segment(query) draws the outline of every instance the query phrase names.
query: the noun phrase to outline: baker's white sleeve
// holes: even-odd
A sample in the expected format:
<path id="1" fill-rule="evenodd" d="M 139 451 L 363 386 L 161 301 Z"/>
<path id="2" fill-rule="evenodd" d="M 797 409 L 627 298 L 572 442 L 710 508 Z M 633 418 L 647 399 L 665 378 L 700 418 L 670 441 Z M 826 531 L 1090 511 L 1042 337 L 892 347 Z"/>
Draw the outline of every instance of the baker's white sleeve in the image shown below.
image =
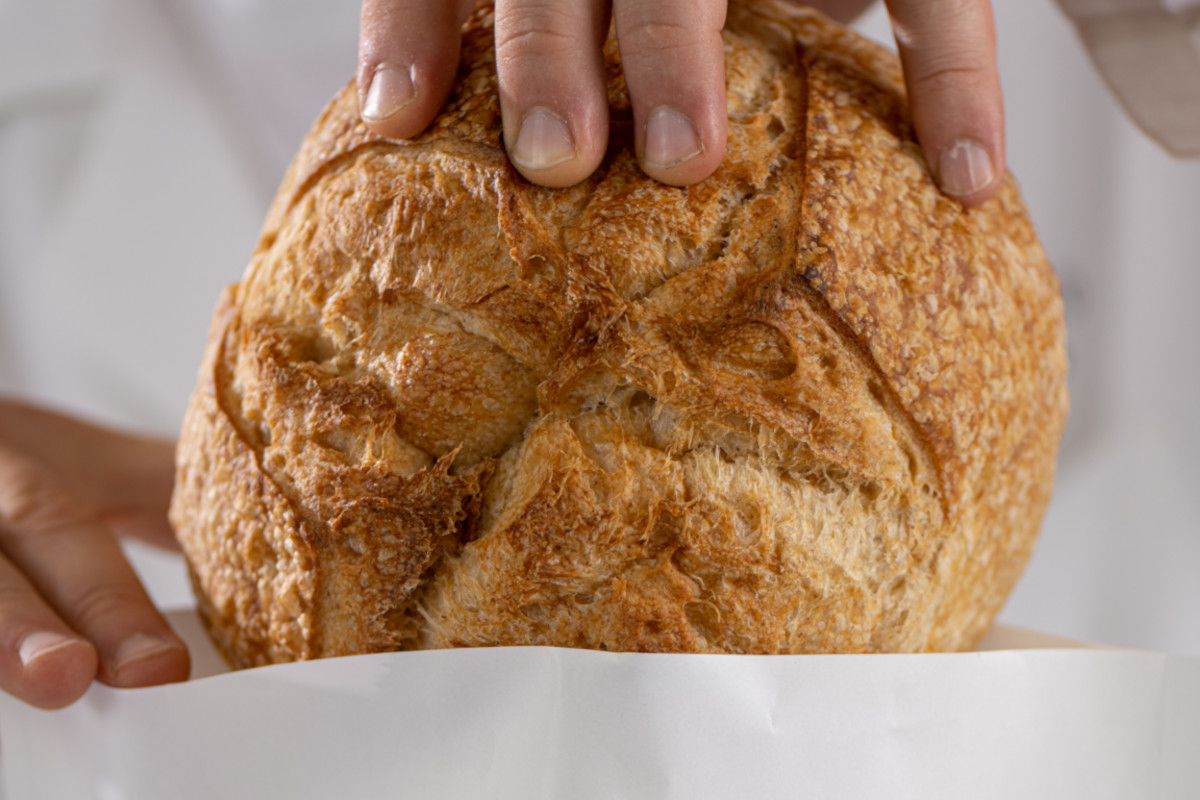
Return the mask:
<path id="1" fill-rule="evenodd" d="M 1057 0 L 1058 4 L 1075 25 L 1092 61 L 1130 118 L 1149 136 L 1177 157 L 1200 158 L 1200 0 Z"/>

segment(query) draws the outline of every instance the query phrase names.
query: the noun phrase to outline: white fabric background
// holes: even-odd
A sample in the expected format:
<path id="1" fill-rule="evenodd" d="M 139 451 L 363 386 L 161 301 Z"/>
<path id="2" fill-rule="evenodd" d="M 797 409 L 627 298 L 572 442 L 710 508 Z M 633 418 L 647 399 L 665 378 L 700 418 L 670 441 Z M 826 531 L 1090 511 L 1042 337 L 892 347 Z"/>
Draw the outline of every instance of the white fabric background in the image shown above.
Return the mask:
<path id="1" fill-rule="evenodd" d="M 358 2 L 345 0 L 0 0 L 0 392 L 36 399 L 111 423 L 171 434 L 178 426 L 202 348 L 211 310 L 220 289 L 240 276 L 276 182 L 312 117 L 354 70 Z M 1010 623 L 1105 643 L 1200 654 L 1200 360 L 1192 346 L 1195 297 L 1200 296 L 1200 163 L 1172 161 L 1126 121 L 1089 64 L 1070 25 L 1049 0 L 999 0 L 995 7 L 1008 117 L 1009 160 L 1064 284 L 1071 338 L 1073 410 L 1054 501 L 1034 561 L 1002 617 Z M 155 597 L 169 604 L 188 599 L 178 561 L 137 551 Z M 890 41 L 885 16 L 877 9 L 860 26 L 872 36 Z"/>

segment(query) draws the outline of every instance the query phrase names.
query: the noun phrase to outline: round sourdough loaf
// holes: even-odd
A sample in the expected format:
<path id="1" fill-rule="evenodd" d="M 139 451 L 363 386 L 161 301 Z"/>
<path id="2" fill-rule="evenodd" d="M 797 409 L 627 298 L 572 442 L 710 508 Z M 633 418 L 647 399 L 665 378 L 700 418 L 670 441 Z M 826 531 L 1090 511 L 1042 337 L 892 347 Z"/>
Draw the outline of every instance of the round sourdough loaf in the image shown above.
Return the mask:
<path id="1" fill-rule="evenodd" d="M 1011 179 L 982 207 L 968 211 L 938 192 L 913 137 L 898 68 L 891 54 L 813 12 L 760 1 L 731 6 L 725 32 L 730 130 L 727 158 L 712 178 L 689 188 L 663 186 L 642 175 L 632 151 L 631 117 L 615 43 L 607 45 L 612 141 L 600 171 L 576 187 L 553 191 L 526 183 L 507 163 L 501 141 L 490 12 L 482 7 L 466 25 L 461 73 L 445 111 L 419 139 L 384 141 L 361 126 L 352 85 L 335 98 L 309 133 L 279 191 L 244 279 L 222 297 L 180 443 L 172 518 L 191 569 L 201 613 L 219 647 L 236 666 L 392 649 L 531 644 L 641 651 L 777 653 L 957 650 L 975 644 L 1023 570 L 1048 500 L 1066 408 L 1064 328 L 1058 285 Z"/>

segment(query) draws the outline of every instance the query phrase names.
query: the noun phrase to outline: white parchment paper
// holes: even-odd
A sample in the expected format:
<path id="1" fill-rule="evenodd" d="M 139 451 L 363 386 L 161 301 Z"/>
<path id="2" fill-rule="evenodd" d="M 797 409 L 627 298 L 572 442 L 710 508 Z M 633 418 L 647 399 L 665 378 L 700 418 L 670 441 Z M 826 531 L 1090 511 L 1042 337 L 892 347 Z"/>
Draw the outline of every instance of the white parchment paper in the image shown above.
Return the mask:
<path id="1" fill-rule="evenodd" d="M 620 654 L 549 648 L 506 648 L 387 654 L 284 665 L 194 679 L 184 685 L 120 691 L 97 685 L 78 704 L 59 712 L 36 711 L 6 698 L 0 701 L 0 785 L 9 800 L 34 798 L 160 800 L 167 798 L 571 798 L 1023 798 L 1198 798 L 1200 789 L 1200 659 L 1147 652 L 1071 647 L 1039 635 L 1002 629 L 984 644 L 997 649 L 967 654 L 763 657 Z M 192 645 L 201 673 L 221 669 L 190 613 L 172 619 Z"/>

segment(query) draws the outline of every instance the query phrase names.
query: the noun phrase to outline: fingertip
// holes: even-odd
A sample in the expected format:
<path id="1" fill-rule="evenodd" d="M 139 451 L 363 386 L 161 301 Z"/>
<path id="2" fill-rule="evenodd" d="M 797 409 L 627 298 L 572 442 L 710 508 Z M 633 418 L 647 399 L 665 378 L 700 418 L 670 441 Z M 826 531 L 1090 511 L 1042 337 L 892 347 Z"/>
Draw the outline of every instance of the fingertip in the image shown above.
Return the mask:
<path id="1" fill-rule="evenodd" d="M 496 64 L 505 149 L 514 168 L 531 183 L 553 188 L 568 187 L 587 179 L 599 166 L 607 150 L 609 121 L 602 46 L 608 29 L 606 8 L 600 3 L 510 3 L 497 3 L 495 22 Z"/>
<path id="2" fill-rule="evenodd" d="M 121 688 L 132 688 L 159 685 L 187 680 L 190 672 L 190 656 L 184 644 L 174 635 L 153 635 L 142 633 L 134 633 L 122 640 L 110 658 L 100 677 L 108 685 Z"/>
<path id="3" fill-rule="evenodd" d="M 659 105 L 649 112 L 641 140 L 639 159 L 644 172 L 652 178 L 668 185 L 685 186 L 696 183 L 710 176 L 720 164 L 725 150 L 725 126 L 718 124 L 709 125 L 708 136 L 702 135 L 698 127 L 688 115 L 671 106 Z"/>
<path id="4" fill-rule="evenodd" d="M 390 138 L 412 138 L 424 131 L 438 114 L 450 93 L 457 69 L 461 46 L 461 26 L 474 4 L 464 1 L 429 4 L 413 0 L 365 0 L 361 12 L 357 82 L 360 118 L 373 133 Z"/>
<path id="5" fill-rule="evenodd" d="M 936 180 L 943 193 L 953 198 L 966 207 L 975 207 L 989 200 L 998 190 L 1004 175 L 1003 153 L 969 136 L 960 136 L 942 144 L 934 156 L 929 157 L 929 163 L 934 166 Z"/>
<path id="6" fill-rule="evenodd" d="M 66 707 L 84 695 L 97 673 L 98 659 L 95 648 L 85 640 L 58 633 L 36 632 L 27 635 L 16 646 L 22 669 L 16 686 L 2 687 L 31 705 L 50 710 Z"/>
<path id="7" fill-rule="evenodd" d="M 680 187 L 693 184 L 713 174 L 724 158 L 728 117 L 725 77 L 725 46 L 722 34 L 726 16 L 726 3 L 721 0 L 694 1 L 668 0 L 658 3 L 641 3 L 634 0 L 616 0 L 614 10 L 624 72 L 634 112 L 637 154 L 643 171 L 660 182 Z"/>
<path id="8" fill-rule="evenodd" d="M 360 113 L 364 120 L 370 124 L 385 123 L 412 105 L 418 99 L 411 66 L 391 63 L 383 63 L 374 66 L 360 85 Z"/>
<path id="9" fill-rule="evenodd" d="M 404 139 L 416 137 L 429 126 L 444 103 L 450 89 L 449 84 L 436 74 L 423 74 L 412 66 L 394 62 L 383 62 L 361 70 L 358 82 L 360 118 L 373 133 L 389 138 Z"/>
<path id="10" fill-rule="evenodd" d="M 603 159 L 603 143 L 607 138 L 607 118 L 592 119 L 585 113 L 570 120 L 550 108 L 535 106 L 526 111 L 517 123 L 506 126 L 505 141 L 510 161 L 518 172 L 530 182 L 551 188 L 561 188 L 574 185 L 584 180 L 593 173 Z"/>

